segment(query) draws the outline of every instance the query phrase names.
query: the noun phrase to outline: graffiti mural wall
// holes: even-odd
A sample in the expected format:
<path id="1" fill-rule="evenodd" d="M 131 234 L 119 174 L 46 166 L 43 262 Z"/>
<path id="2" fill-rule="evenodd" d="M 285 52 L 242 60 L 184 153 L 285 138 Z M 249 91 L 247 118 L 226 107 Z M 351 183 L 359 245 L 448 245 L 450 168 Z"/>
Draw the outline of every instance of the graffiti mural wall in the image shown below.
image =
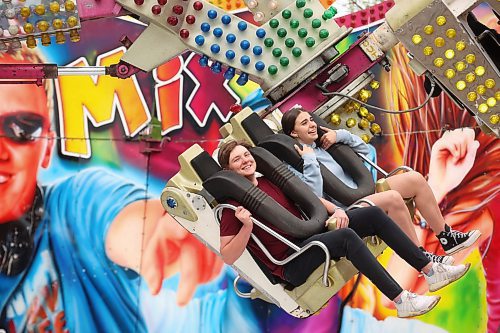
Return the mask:
<path id="1" fill-rule="evenodd" d="M 500 141 L 479 131 L 473 118 L 442 94 L 419 112 L 394 115 L 374 113 L 384 133 L 370 141 L 377 151 L 378 164 L 389 171 L 404 163 L 425 175 L 435 194 L 448 224 L 461 231 L 479 229 L 483 234 L 476 246 L 455 256 L 456 261 L 472 263 L 472 270 L 463 280 L 437 293 L 445 299 L 430 313 L 415 320 L 395 319 L 395 311 L 367 279 L 362 278 L 355 294 L 340 315 L 339 308 L 353 285 L 349 283 L 319 314 L 304 320 L 295 319 L 269 303 L 239 298 L 233 290 L 234 271 L 166 214 L 158 199 L 165 184 L 178 170 L 177 156 L 196 142 L 211 153 L 220 141 L 219 128 L 230 118 L 232 104 L 251 105 L 256 111 L 267 105 L 257 84 L 250 83 L 242 87 L 198 65 L 198 55 L 186 52 L 148 74 L 140 74 L 125 80 L 102 76 L 61 77 L 52 85 L 0 85 L 0 254 L 0 328 L 8 332 L 319 332 L 336 331 L 342 319 L 341 332 L 369 332 L 368 328 L 394 332 L 495 332 L 500 324 L 498 254 L 500 243 L 495 225 L 500 218 Z M 55 45 L 19 56 L 0 55 L 0 62 L 46 62 L 72 66 L 105 65 L 116 63 L 125 50 L 117 41 L 124 33 L 134 40 L 144 27 L 132 21 L 114 19 L 83 22 L 80 43 Z M 380 85 L 370 101 L 389 109 L 399 110 L 419 105 L 425 98 L 423 81 L 409 70 L 405 49 L 397 48 L 391 53 L 392 71 L 375 73 Z M 389 250 L 379 258 L 405 289 L 426 293 L 424 281 Z M 428 249 L 442 251 L 425 222 L 421 220 L 414 223 L 417 233 Z M 353 34 L 346 43 L 355 41 L 357 34 Z"/>

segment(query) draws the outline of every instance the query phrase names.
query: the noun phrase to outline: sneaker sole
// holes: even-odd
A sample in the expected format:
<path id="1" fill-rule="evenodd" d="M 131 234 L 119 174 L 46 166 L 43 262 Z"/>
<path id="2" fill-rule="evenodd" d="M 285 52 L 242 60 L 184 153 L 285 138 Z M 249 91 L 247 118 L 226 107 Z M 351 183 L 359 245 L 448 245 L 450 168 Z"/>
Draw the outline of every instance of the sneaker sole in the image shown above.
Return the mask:
<path id="1" fill-rule="evenodd" d="M 432 303 L 430 304 L 428 308 L 418 311 L 402 313 L 398 313 L 397 316 L 397 317 L 402 318 L 406 318 L 418 316 L 422 315 L 430 311 L 438 304 L 441 299 L 441 296 L 437 296 L 436 300 Z"/>
<path id="2" fill-rule="evenodd" d="M 447 255 L 451 255 L 462 250 L 463 249 L 468 247 L 472 245 L 478 240 L 482 233 L 477 230 L 475 230 L 469 238 L 468 240 L 463 243 L 456 246 L 446 251 L 445 251 Z"/>
<path id="3" fill-rule="evenodd" d="M 465 265 L 466 269 L 461 274 L 451 279 L 447 279 L 442 281 L 439 283 L 434 284 L 431 286 L 429 286 L 429 290 L 432 292 L 438 291 L 439 290 L 464 276 L 468 271 L 471 265 L 472 264 L 468 263 Z"/>

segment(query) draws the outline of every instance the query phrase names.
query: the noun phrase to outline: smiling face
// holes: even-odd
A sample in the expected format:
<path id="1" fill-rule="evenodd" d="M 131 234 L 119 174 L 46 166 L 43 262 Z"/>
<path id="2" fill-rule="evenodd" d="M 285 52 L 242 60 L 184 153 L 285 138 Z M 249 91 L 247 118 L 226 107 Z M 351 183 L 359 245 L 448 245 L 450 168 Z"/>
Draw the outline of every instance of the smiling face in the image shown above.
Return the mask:
<path id="1" fill-rule="evenodd" d="M 37 180 L 38 167 L 46 167 L 49 163 L 51 148 L 52 134 L 49 129 L 49 113 L 47 105 L 47 96 L 44 88 L 31 84 L 20 84 L 18 85 L 2 85 L 0 92 L 0 147 L 0 204 L 0 223 L 5 223 L 17 219 L 31 206 L 34 196 Z"/>
<path id="2" fill-rule="evenodd" d="M 246 147 L 239 145 L 237 145 L 231 152 L 229 156 L 229 160 L 228 169 L 234 171 L 239 174 L 249 179 L 253 179 L 255 176 L 256 167 L 256 163 L 253 157 Z"/>
<path id="3" fill-rule="evenodd" d="M 314 121 L 311 115 L 307 112 L 300 112 L 295 121 L 294 127 L 290 134 L 291 136 L 296 138 L 300 141 L 306 144 L 311 144 L 318 138 L 317 125 Z"/>

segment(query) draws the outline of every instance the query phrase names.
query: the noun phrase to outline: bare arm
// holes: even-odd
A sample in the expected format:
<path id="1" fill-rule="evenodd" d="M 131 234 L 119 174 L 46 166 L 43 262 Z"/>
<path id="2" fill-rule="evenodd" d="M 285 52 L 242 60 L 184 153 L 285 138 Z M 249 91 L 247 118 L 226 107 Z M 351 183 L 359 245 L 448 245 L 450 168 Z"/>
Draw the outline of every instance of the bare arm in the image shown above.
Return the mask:
<path id="1" fill-rule="evenodd" d="M 250 212 L 241 206 L 238 206 L 235 212 L 235 217 L 243 223 L 243 225 L 237 234 L 233 236 L 221 236 L 220 241 L 220 251 L 223 260 L 226 264 L 231 265 L 239 258 L 246 248 L 253 228 L 253 224 L 250 218 L 251 215 Z"/>

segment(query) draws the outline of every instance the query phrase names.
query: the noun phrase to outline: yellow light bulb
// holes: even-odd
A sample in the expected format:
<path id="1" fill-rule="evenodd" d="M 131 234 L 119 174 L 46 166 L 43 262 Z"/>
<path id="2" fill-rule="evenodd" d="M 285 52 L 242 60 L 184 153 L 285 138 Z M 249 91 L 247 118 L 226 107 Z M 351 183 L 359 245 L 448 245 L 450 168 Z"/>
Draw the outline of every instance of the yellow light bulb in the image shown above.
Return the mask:
<path id="1" fill-rule="evenodd" d="M 354 109 L 356 110 L 360 109 L 361 105 L 360 103 L 353 101 L 352 106 L 353 104 Z M 368 91 L 370 95 L 371 97 L 371 91 Z"/>
<path id="2" fill-rule="evenodd" d="M 79 42 L 80 40 L 80 36 L 77 30 L 76 29 L 72 29 L 71 31 L 70 29 L 70 38 L 71 42 Z"/>
<path id="3" fill-rule="evenodd" d="M 437 37 L 434 42 L 434 44 L 438 47 L 442 47 L 445 45 L 445 41 L 444 38 L 440 37 Z"/>
<path id="4" fill-rule="evenodd" d="M 369 135 L 367 134 L 363 134 L 362 136 L 361 134 L 361 138 L 365 143 L 369 143 L 370 139 Z"/>
<path id="5" fill-rule="evenodd" d="M 369 113 L 369 111 L 364 107 L 360 107 L 359 112 L 358 110 L 358 115 L 361 117 L 367 117 Z"/>
<path id="6" fill-rule="evenodd" d="M 37 45 L 36 41 L 34 37 L 35 36 L 27 36 L 26 41 L 26 46 L 31 49 L 36 47 Z"/>
<path id="7" fill-rule="evenodd" d="M 361 89 L 359 94 L 359 98 L 363 101 L 367 101 L 372 95 L 371 90 Z"/>
<path id="8" fill-rule="evenodd" d="M 47 31 L 49 27 L 49 25 L 47 21 L 42 21 L 44 20 L 40 21 L 37 24 L 38 29 L 43 32 Z"/>
<path id="9" fill-rule="evenodd" d="M 466 82 L 462 80 L 458 81 L 457 80 L 456 87 L 459 91 L 460 91 L 464 90 L 466 87 Z"/>
<path id="10" fill-rule="evenodd" d="M 371 129 L 370 129 L 373 134 L 376 135 L 381 133 L 381 128 L 379 124 L 375 123 L 374 122 L 371 126 Z"/>
<path id="11" fill-rule="evenodd" d="M 421 35 L 416 34 L 412 36 L 412 42 L 416 45 L 420 44 L 421 43 L 423 39 L 422 39 Z"/>
<path id="12" fill-rule="evenodd" d="M 449 79 L 453 79 L 451 78 L 455 77 L 455 71 L 452 69 L 447 69 L 444 74 L 445 74 L 445 76 Z"/>
<path id="13" fill-rule="evenodd" d="M 449 49 L 445 51 L 445 57 L 448 59 L 453 59 L 455 55 L 455 54 L 454 50 L 450 49 Z"/>
<path id="14" fill-rule="evenodd" d="M 485 68 L 482 66 L 477 66 L 475 69 L 475 74 L 478 76 L 483 76 L 485 73 Z"/>
<path id="15" fill-rule="evenodd" d="M 45 33 L 43 34 L 41 34 L 41 43 L 43 46 L 47 46 L 51 44 L 51 42 L 50 35 Z"/>
<path id="16" fill-rule="evenodd" d="M 487 113 L 489 108 L 486 103 L 481 103 L 478 107 L 478 111 L 481 113 Z"/>
<path id="17" fill-rule="evenodd" d="M 423 51 L 424 55 L 429 56 L 433 54 L 433 48 L 431 46 L 428 46 L 424 47 Z"/>
<path id="18" fill-rule="evenodd" d="M 432 25 L 426 25 L 423 30 L 427 35 L 431 35 L 434 31 L 434 29 Z"/>
<path id="19" fill-rule="evenodd" d="M 369 121 L 367 119 L 363 118 L 359 121 L 358 127 L 361 129 L 365 129 L 369 127 Z"/>
<path id="20" fill-rule="evenodd" d="M 494 88 L 495 86 L 495 81 L 492 79 L 487 79 L 485 82 L 485 86 L 490 89 Z"/>
<path id="21" fill-rule="evenodd" d="M 65 11 L 71 11 L 75 10 L 75 3 L 72 1 L 71 0 L 67 0 L 64 5 L 65 7 Z"/>
<path id="22" fill-rule="evenodd" d="M 495 92 L 495 95 L 494 95 L 497 100 L 500 100 L 500 91 Z"/>
<path id="23" fill-rule="evenodd" d="M 486 104 L 490 107 L 494 107 L 497 103 L 495 98 L 493 97 L 491 97 L 487 99 Z"/>
<path id="24" fill-rule="evenodd" d="M 474 81 L 475 81 L 475 74 L 473 73 L 468 73 L 465 78 L 466 82 L 470 83 Z"/>
<path id="25" fill-rule="evenodd" d="M 465 57 L 467 58 L 465 58 L 467 63 L 472 64 L 474 63 L 476 58 L 474 54 L 469 54 Z"/>
<path id="26" fill-rule="evenodd" d="M 356 124 L 356 120 L 353 118 L 348 118 L 346 122 L 347 127 L 350 128 L 354 127 Z"/>
<path id="27" fill-rule="evenodd" d="M 341 122 L 341 118 L 339 114 L 333 113 L 331 116 L 330 121 L 332 124 L 338 126 Z"/>
<path id="28" fill-rule="evenodd" d="M 463 51 L 466 47 L 466 43 L 464 41 L 460 41 L 456 43 L 456 49 L 459 51 Z"/>
<path id="29" fill-rule="evenodd" d="M 40 4 L 36 6 L 34 12 L 38 15 L 44 15 L 45 13 L 45 9 L 44 5 Z"/>
<path id="30" fill-rule="evenodd" d="M 373 122 L 375 120 L 375 116 L 374 114 L 370 112 L 367 117 L 366 117 L 368 121 Z"/>
<path id="31" fill-rule="evenodd" d="M 23 28 L 24 28 L 25 33 L 30 34 L 31 32 L 32 34 L 34 30 L 34 26 L 30 23 L 26 23 Z"/>
<path id="32" fill-rule="evenodd" d="M 380 87 L 380 83 L 378 81 L 374 80 L 370 82 L 370 87 L 375 90 L 379 88 Z"/>
<path id="33" fill-rule="evenodd" d="M 52 23 L 53 27 L 56 29 L 61 29 L 63 25 L 63 23 L 61 19 L 54 19 Z"/>
<path id="34" fill-rule="evenodd" d="M 58 2 L 54 1 L 50 3 L 49 8 L 52 13 L 58 13 L 60 10 L 60 6 Z"/>
<path id="35" fill-rule="evenodd" d="M 493 115 L 491 115 L 489 119 L 491 124 L 495 125 L 499 123 L 500 119 L 500 116 L 497 114 Z"/>
<path id="36" fill-rule="evenodd" d="M 460 61 L 455 64 L 455 69 L 456 67 L 457 71 L 462 71 L 466 69 L 466 64 L 462 61 Z"/>
<path id="37" fill-rule="evenodd" d="M 434 62 L 433 62 L 435 66 L 439 68 L 443 66 L 444 64 L 444 59 L 439 57 L 439 58 L 434 59 Z"/>
<path id="38" fill-rule="evenodd" d="M 67 19 L 67 23 L 68 27 L 70 27 L 71 28 L 76 26 L 78 22 L 77 18 L 73 16 L 69 16 Z"/>
<path id="39" fill-rule="evenodd" d="M 447 29 L 445 34 L 448 38 L 453 39 L 456 35 L 456 30 L 451 28 L 449 29 Z"/>
<path id="40" fill-rule="evenodd" d="M 478 85 L 476 88 L 476 92 L 480 95 L 484 95 L 486 91 L 486 87 L 483 85 Z"/>
<path id="41" fill-rule="evenodd" d="M 469 92 L 467 95 L 467 99 L 472 102 L 474 102 L 477 98 L 478 97 L 476 93 L 477 92 Z"/>
<path id="42" fill-rule="evenodd" d="M 29 7 L 22 7 L 20 11 L 21 16 L 25 18 L 29 17 L 31 13 L 31 11 Z"/>
<path id="43" fill-rule="evenodd" d="M 436 21 L 437 25 L 442 26 L 446 24 L 446 18 L 443 16 L 438 16 L 436 19 Z"/>

